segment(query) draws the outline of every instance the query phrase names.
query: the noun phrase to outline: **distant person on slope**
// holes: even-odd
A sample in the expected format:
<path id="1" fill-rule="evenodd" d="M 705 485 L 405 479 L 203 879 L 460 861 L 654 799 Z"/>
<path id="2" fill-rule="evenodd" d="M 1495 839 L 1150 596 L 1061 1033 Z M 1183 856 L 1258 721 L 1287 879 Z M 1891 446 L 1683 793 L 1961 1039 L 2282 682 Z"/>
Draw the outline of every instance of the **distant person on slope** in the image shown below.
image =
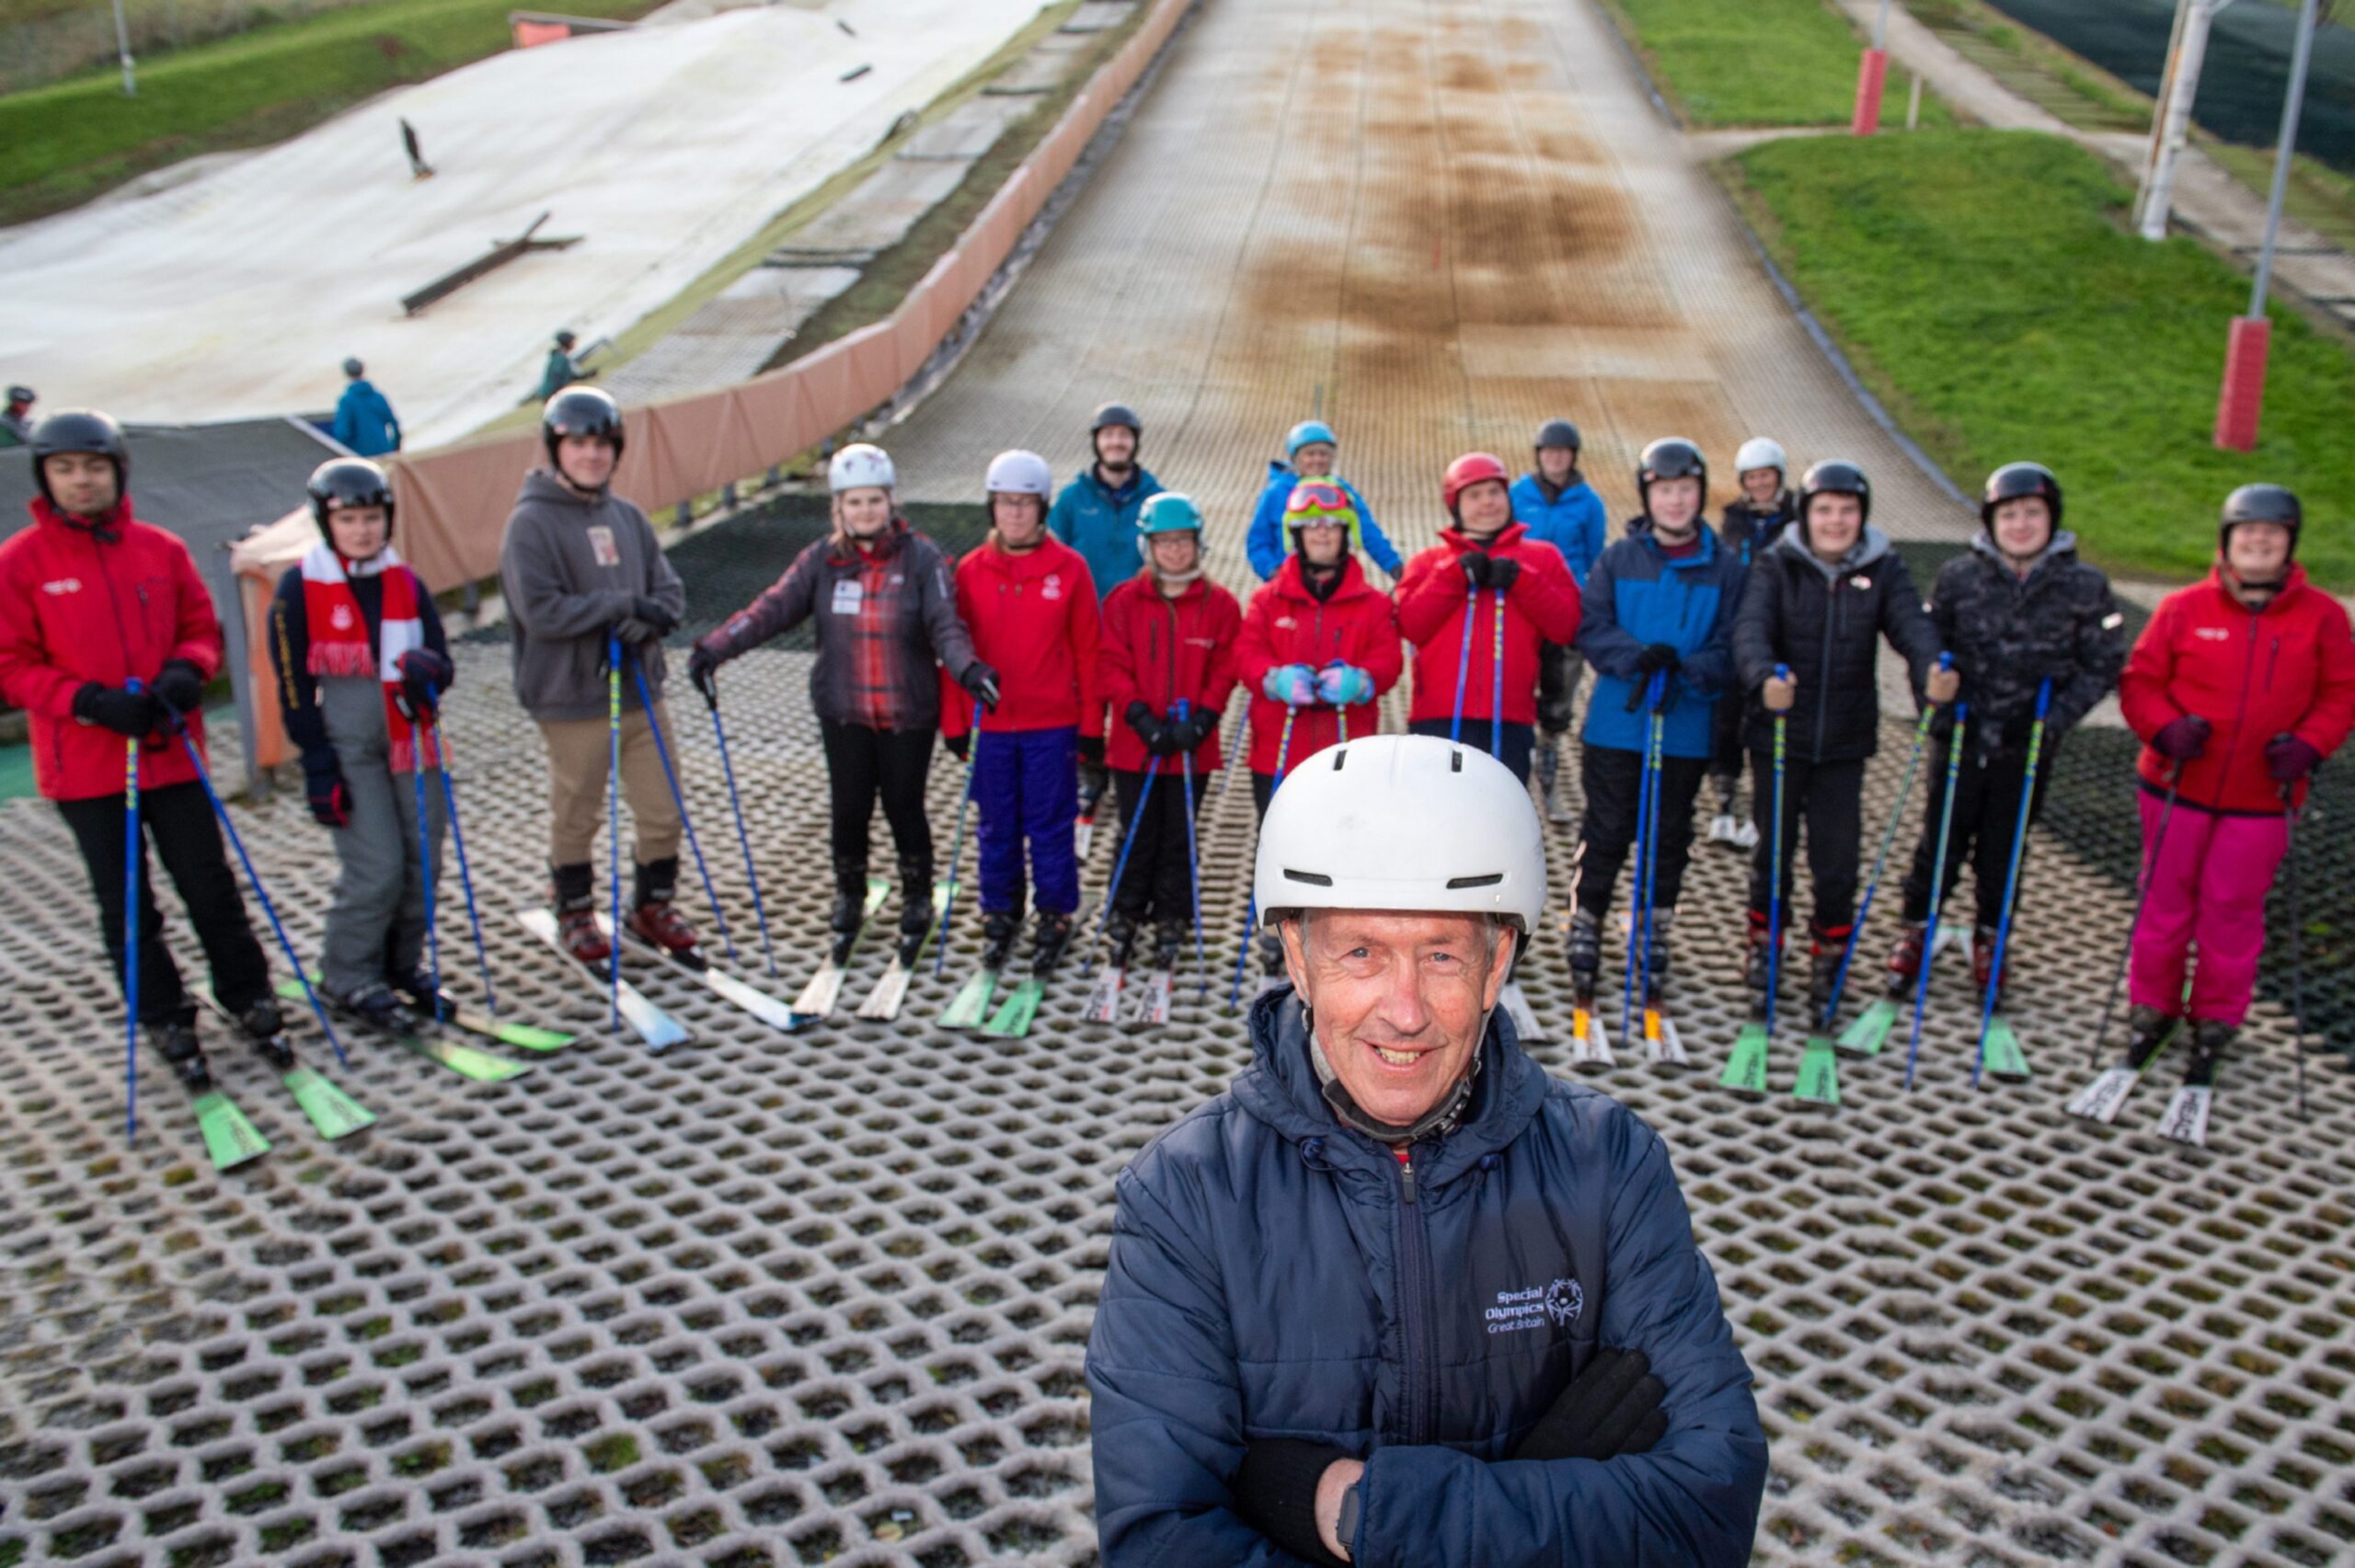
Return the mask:
<path id="1" fill-rule="evenodd" d="M 570 329 L 561 329 L 556 333 L 545 367 L 543 380 L 534 395 L 534 400 L 544 401 L 554 397 L 556 394 L 581 380 L 593 378 L 596 372 L 580 367 L 571 353 L 578 338 Z"/>
<path id="2" fill-rule="evenodd" d="M 6 406 L 0 409 L 0 448 L 29 444 L 32 428 L 31 410 L 38 395 L 31 387 L 20 384 L 8 386 Z"/>
<path id="3" fill-rule="evenodd" d="M 1403 567 L 1399 554 L 1375 522 L 1372 509 L 1350 484 L 1337 475 L 1338 438 L 1328 424 L 1314 419 L 1296 424 L 1286 437 L 1287 459 L 1269 461 L 1268 479 L 1255 509 L 1246 537 L 1246 555 L 1253 570 L 1263 581 L 1271 580 L 1292 557 L 1293 547 L 1286 517 L 1293 489 L 1304 480 L 1328 479 L 1344 492 L 1355 515 L 1348 549 L 1369 553 L 1394 582 Z"/>
<path id="4" fill-rule="evenodd" d="M 1579 469 L 1582 441 L 1578 427 L 1565 418 L 1546 420 L 1536 432 L 1534 446 L 1534 471 L 1521 476 L 1511 487 L 1513 515 L 1527 526 L 1531 537 L 1555 546 L 1581 590 L 1607 543 L 1607 519 L 1601 500 Z M 1576 648 L 1548 642 L 1541 649 L 1538 719 L 1540 734 L 1536 768 L 1549 819 L 1565 822 L 1570 815 L 1558 792 L 1560 740 L 1572 725 L 1574 702 L 1582 673 L 1582 658 Z"/>
<path id="5" fill-rule="evenodd" d="M 419 137 L 414 127 L 404 117 L 398 120 L 404 150 L 411 168 L 413 180 L 420 180 L 432 177 L 436 171 L 423 157 Z"/>
<path id="6" fill-rule="evenodd" d="M 1740 495 L 1726 506 L 1719 532 L 1721 544 L 1745 571 L 1797 516 L 1796 500 L 1786 483 L 1787 458 L 1782 445 L 1765 437 L 1752 437 L 1738 449 L 1736 463 Z M 1708 829 L 1708 841 L 1743 850 L 1755 848 L 1757 829 L 1737 814 L 1736 800 L 1743 762 L 1742 731 L 1746 707 L 1740 701 L 1727 701 L 1717 704 L 1710 769 L 1717 807 Z"/>
<path id="7" fill-rule="evenodd" d="M 386 397 L 365 378 L 363 362 L 356 357 L 345 360 L 342 368 L 348 381 L 335 411 L 330 434 L 336 441 L 359 457 L 374 458 L 398 451 L 403 443 L 399 422 Z"/>

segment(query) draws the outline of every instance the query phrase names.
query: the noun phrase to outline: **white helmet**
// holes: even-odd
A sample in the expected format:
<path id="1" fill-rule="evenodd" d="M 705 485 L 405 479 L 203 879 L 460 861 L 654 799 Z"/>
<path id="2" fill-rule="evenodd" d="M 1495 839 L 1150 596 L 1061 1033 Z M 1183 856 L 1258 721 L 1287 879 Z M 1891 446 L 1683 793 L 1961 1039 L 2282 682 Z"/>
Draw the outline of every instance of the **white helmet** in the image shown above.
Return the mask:
<path id="1" fill-rule="evenodd" d="M 831 460 L 828 475 L 830 492 L 835 494 L 859 487 L 879 487 L 888 490 L 895 489 L 895 471 L 890 458 L 880 448 L 866 443 L 855 443 L 839 450 Z"/>
<path id="2" fill-rule="evenodd" d="M 1384 734 L 1328 747 L 1293 768 L 1273 797 L 1260 829 L 1254 888 L 1262 925 L 1272 924 L 1280 914 L 1311 908 L 1490 914 L 1530 933 L 1537 928 L 1546 897 L 1545 851 L 1541 826 L 1528 792 L 1509 769 L 1481 750 L 1431 737 Z"/>
<path id="3" fill-rule="evenodd" d="M 1035 495 L 1043 498 L 1051 497 L 1053 486 L 1052 472 L 1045 460 L 1034 452 L 1018 449 L 1003 452 L 992 460 L 987 470 L 985 490 L 991 494 Z"/>
<path id="4" fill-rule="evenodd" d="M 1786 475 L 1788 467 L 1786 452 L 1779 443 L 1765 437 L 1753 437 L 1744 441 L 1739 449 L 1736 461 L 1737 475 L 1755 470 L 1771 468 Z"/>

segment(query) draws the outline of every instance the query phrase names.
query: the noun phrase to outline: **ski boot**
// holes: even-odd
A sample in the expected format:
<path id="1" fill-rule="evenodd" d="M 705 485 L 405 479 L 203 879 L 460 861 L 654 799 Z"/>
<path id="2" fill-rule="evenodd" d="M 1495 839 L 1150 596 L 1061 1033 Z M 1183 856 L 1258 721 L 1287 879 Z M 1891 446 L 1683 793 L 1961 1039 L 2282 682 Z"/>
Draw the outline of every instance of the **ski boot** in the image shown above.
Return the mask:
<path id="1" fill-rule="evenodd" d="M 1598 988 L 1602 937 L 1600 917 L 1580 907 L 1573 912 L 1567 941 L 1567 962 L 1577 1007 L 1591 1009 Z"/>
<path id="2" fill-rule="evenodd" d="M 980 968 L 994 974 L 1004 969 L 1019 929 L 1020 916 L 1017 910 L 984 910 L 982 929 L 982 944 Z"/>
<path id="3" fill-rule="evenodd" d="M 454 1013 L 454 1002 L 448 993 L 435 985 L 433 978 L 421 968 L 390 979 L 391 987 L 418 1017 L 436 1022 L 448 1021 Z"/>
<path id="4" fill-rule="evenodd" d="M 265 996 L 250 1004 L 237 1015 L 239 1024 L 257 1050 L 274 1070 L 281 1073 L 294 1067 L 293 1051 L 285 1038 L 285 1023 L 281 1011 L 273 998 Z"/>
<path id="5" fill-rule="evenodd" d="M 1574 818 L 1561 792 L 1560 769 L 1560 736 L 1551 731 L 1545 733 L 1535 757 L 1535 772 L 1545 818 L 1548 822 L 1566 825 L 1573 824 Z"/>
<path id="6" fill-rule="evenodd" d="M 1708 826 L 1706 837 L 1708 842 L 1724 844 L 1743 851 L 1753 848 L 1758 841 L 1757 830 L 1753 825 L 1739 817 L 1736 812 L 1737 776 L 1720 773 L 1713 778 L 1717 799 L 1717 807 Z"/>
<path id="7" fill-rule="evenodd" d="M 1976 927 L 1972 935 L 1971 955 L 1974 987 L 1983 998 L 1986 993 L 1991 976 L 1994 973 L 1995 948 L 1998 935 L 1997 928 L 1983 924 Z M 2010 967 L 2007 954 L 2002 975 L 1996 979 L 1994 994 L 1996 1010 L 2002 1008 L 2008 984 Z"/>
<path id="8" fill-rule="evenodd" d="M 583 965 L 593 967 L 604 964 L 611 956 L 611 944 L 597 922 L 593 894 L 592 867 L 584 863 L 553 866 L 551 901 L 557 921 L 559 943 L 569 956 Z"/>
<path id="9" fill-rule="evenodd" d="M 902 967 L 913 968 L 934 923 L 932 867 L 930 861 L 903 859 L 900 862 L 902 904 L 900 920 L 897 956 Z M 862 874 L 860 892 L 864 897 L 864 877 Z"/>
<path id="10" fill-rule="evenodd" d="M 1811 933 L 1809 993 L 1809 1032 L 1828 1029 L 1832 1021 L 1828 1015 L 1835 1001 L 1835 992 L 1853 927 L 1844 926 L 1836 928 L 1814 927 Z"/>
<path id="11" fill-rule="evenodd" d="M 2136 1005 L 2130 1008 L 2127 1021 L 2128 1037 L 2125 1052 L 2119 1065 L 2138 1074 L 2144 1070 L 2165 1047 L 2177 1024 L 2175 1018 L 2156 1008 L 2144 1005 Z"/>
<path id="12" fill-rule="evenodd" d="M 1751 993 L 1751 1012 L 1753 1018 L 1763 1021 L 1769 1013 L 1769 976 L 1780 974 L 1779 953 L 1775 951 L 1768 918 L 1752 910 L 1748 916 L 1748 926 L 1741 965 L 1741 981 Z"/>
<path id="13" fill-rule="evenodd" d="M 201 1094 L 213 1089 L 213 1080 L 197 1035 L 192 1010 L 161 1022 L 144 1026 L 150 1045 L 157 1050 L 179 1083 L 191 1094 Z"/>
<path id="14" fill-rule="evenodd" d="M 338 1007 L 365 1025 L 382 1032 L 398 1034 L 410 1025 L 412 1016 L 401 997 L 389 983 L 380 980 L 363 985 L 335 1000 Z"/>
<path id="15" fill-rule="evenodd" d="M 1162 970 L 1174 970 L 1183 951 L 1189 929 L 1182 921 L 1163 921 L 1155 925 L 1154 967 Z"/>
<path id="16" fill-rule="evenodd" d="M 1672 908 L 1653 910 L 1645 972 L 1645 983 L 1648 1004 L 1656 1005 L 1663 993 L 1671 967 L 1670 933 L 1675 912 Z"/>
<path id="17" fill-rule="evenodd" d="M 1887 994 L 1902 997 L 1914 990 L 1924 962 L 1928 933 L 1927 921 L 1905 921 L 1901 936 L 1887 963 Z"/>
<path id="18" fill-rule="evenodd" d="M 1074 930 L 1074 920 L 1072 912 L 1040 910 L 1035 920 L 1029 968 L 1034 978 L 1042 980 L 1051 974 L 1064 954 Z"/>
<path id="19" fill-rule="evenodd" d="M 2212 1089 L 2220 1074 L 2223 1057 L 2238 1035 L 2238 1026 L 2211 1019 L 2193 1021 L 2191 1024 L 2191 1055 L 2187 1066 L 2183 1084 L 2186 1089 Z"/>
<path id="20" fill-rule="evenodd" d="M 1106 961 L 1110 968 L 1126 970 L 1132 959 L 1139 923 L 1134 912 L 1115 906 L 1107 918 L 1103 934 L 1109 956 Z"/>
<path id="21" fill-rule="evenodd" d="M 674 855 L 655 862 L 636 866 L 633 909 L 626 918 L 628 930 L 666 955 L 690 957 L 697 951 L 698 937 L 673 902 L 678 862 Z"/>

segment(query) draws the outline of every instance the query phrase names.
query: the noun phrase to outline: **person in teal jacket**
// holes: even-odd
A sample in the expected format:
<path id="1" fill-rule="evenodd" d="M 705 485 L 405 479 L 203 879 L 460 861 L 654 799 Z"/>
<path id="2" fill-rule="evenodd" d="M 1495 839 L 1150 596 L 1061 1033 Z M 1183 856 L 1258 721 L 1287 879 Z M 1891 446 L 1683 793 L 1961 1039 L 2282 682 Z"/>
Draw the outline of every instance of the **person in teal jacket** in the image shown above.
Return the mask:
<path id="1" fill-rule="evenodd" d="M 1348 494 L 1360 520 L 1351 528 L 1350 550 L 1368 554 L 1395 582 L 1404 564 L 1398 553 L 1375 522 L 1371 508 L 1348 482 L 1335 473 L 1338 439 L 1326 422 L 1313 419 L 1298 423 L 1287 436 L 1287 460 L 1269 460 L 1268 478 L 1246 532 L 1246 557 L 1261 580 L 1271 580 L 1293 549 L 1283 520 L 1292 489 L 1304 480 L 1328 477 Z"/>
<path id="2" fill-rule="evenodd" d="M 386 397 L 365 378 L 363 363 L 357 358 L 347 358 L 342 366 L 349 381 L 335 409 L 330 433 L 334 440 L 358 457 L 373 458 L 397 452 L 403 443 L 398 420 Z"/>
<path id="3" fill-rule="evenodd" d="M 1109 403 L 1097 408 L 1091 425 L 1091 442 L 1097 460 L 1060 491 L 1048 516 L 1048 529 L 1057 540 L 1077 551 L 1086 559 L 1100 601 L 1137 571 L 1136 521 L 1146 500 L 1164 490 L 1158 479 L 1136 462 L 1142 437 L 1141 420 L 1127 405 Z"/>

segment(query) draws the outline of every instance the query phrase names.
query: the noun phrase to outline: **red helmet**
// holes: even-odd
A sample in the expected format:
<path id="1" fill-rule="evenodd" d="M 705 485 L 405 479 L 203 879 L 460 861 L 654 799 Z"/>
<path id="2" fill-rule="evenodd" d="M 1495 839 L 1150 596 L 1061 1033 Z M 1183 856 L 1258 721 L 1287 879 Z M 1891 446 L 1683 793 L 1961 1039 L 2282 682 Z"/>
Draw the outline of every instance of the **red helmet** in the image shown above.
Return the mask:
<path id="1" fill-rule="evenodd" d="M 1453 462 L 1444 473 L 1442 488 L 1443 502 L 1452 515 L 1456 512 L 1459 497 L 1464 491 L 1476 484 L 1490 481 L 1510 485 L 1511 477 L 1504 464 L 1494 455 L 1476 452 L 1464 454 Z"/>

